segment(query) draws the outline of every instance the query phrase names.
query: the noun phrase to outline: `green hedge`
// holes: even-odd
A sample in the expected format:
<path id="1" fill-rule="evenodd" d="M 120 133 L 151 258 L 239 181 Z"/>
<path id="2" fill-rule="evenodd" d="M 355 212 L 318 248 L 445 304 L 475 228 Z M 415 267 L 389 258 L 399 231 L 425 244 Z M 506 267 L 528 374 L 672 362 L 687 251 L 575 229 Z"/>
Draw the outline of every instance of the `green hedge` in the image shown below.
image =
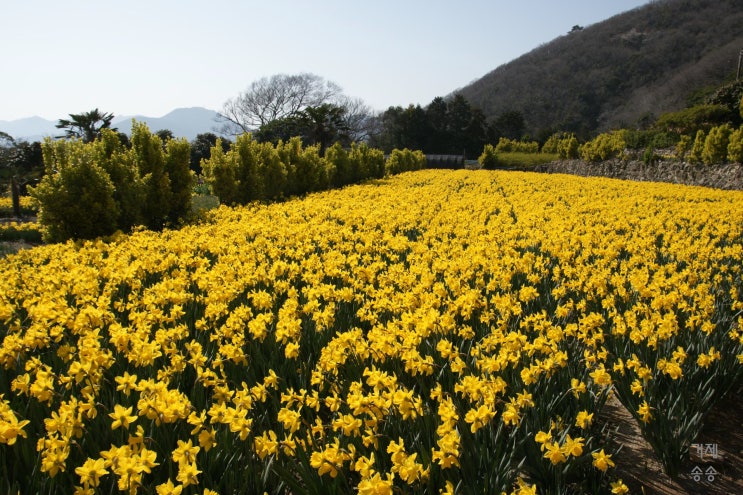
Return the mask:
<path id="1" fill-rule="evenodd" d="M 259 142 L 250 134 L 243 134 L 237 138 L 228 151 L 223 151 L 219 140 L 212 150 L 211 158 L 202 162 L 205 179 L 222 204 L 231 205 L 242 205 L 254 201 L 269 201 L 352 184 L 365 180 L 425 167 L 425 157 L 420 151 L 394 150 L 386 161 L 382 151 L 370 147 L 364 143 L 353 143 L 349 150 L 337 143 L 327 149 L 322 157 L 318 146 L 303 146 L 299 138 L 293 138 L 286 142 L 280 141 L 275 145 L 268 142 Z"/>

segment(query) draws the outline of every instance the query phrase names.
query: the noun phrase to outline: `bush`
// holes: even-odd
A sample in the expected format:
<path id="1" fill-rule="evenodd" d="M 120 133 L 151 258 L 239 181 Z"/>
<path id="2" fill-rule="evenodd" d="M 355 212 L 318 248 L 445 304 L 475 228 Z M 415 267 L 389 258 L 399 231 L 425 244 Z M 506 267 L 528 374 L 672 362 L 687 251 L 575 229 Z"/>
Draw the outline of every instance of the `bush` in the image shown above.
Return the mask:
<path id="1" fill-rule="evenodd" d="M 558 160 L 559 158 L 558 154 L 542 153 L 534 153 L 511 152 L 507 153 L 502 153 L 497 155 L 498 167 L 506 167 L 510 169 L 523 170 L 532 170 L 537 166 Z"/>
<path id="2" fill-rule="evenodd" d="M 691 133 L 701 129 L 707 131 L 713 127 L 730 121 L 732 115 L 730 109 L 723 105 L 704 104 L 695 106 L 678 111 L 661 115 L 654 125 L 655 130 L 673 133 L 678 135 L 687 133 Z"/>
<path id="3" fill-rule="evenodd" d="M 545 142 L 542 147 L 541 152 L 551 154 L 557 154 L 559 142 L 564 138 L 569 136 L 569 134 L 563 132 L 559 132 L 551 135 Z"/>
<path id="4" fill-rule="evenodd" d="M 560 159 L 577 159 L 580 155 L 580 149 L 578 141 L 574 134 L 570 134 L 570 135 L 559 140 L 557 147 L 557 152 Z"/>
<path id="5" fill-rule="evenodd" d="M 31 196 L 40 204 L 38 221 L 43 227 L 43 239 L 48 242 L 59 242 L 71 239 L 90 239 L 114 233 L 118 227 L 117 221 L 120 211 L 114 199 L 114 186 L 107 172 L 97 164 L 93 146 L 85 144 L 81 141 L 60 141 L 54 142 L 48 137 L 42 145 L 46 173 L 37 187 L 30 189 Z"/>
<path id="6" fill-rule="evenodd" d="M 704 131 L 700 129 L 696 133 L 689 157 L 690 161 L 693 163 L 702 163 L 702 156 L 704 149 L 706 135 Z"/>
<path id="7" fill-rule="evenodd" d="M 243 205 L 261 198 L 263 186 L 259 169 L 261 144 L 256 141 L 251 134 L 245 133 L 238 137 L 227 152 L 222 151 L 220 139 L 211 150 L 211 157 L 203 162 L 204 179 L 209 183 L 215 195 L 219 196 L 221 204 L 232 205 Z"/>
<path id="8" fill-rule="evenodd" d="M 582 158 L 587 161 L 603 161 L 620 155 L 626 147 L 626 144 L 623 131 L 615 131 L 608 133 L 602 133 L 592 140 L 580 146 L 579 151 Z"/>
<path id="9" fill-rule="evenodd" d="M 384 154 L 382 150 L 369 147 L 366 143 L 352 143 L 349 155 L 352 162 L 355 163 L 356 181 L 360 181 L 372 178 L 380 178 L 384 177 L 385 169 L 385 163 Z"/>
<path id="10" fill-rule="evenodd" d="M 648 146 L 645 151 L 643 155 L 643 162 L 647 165 L 652 165 L 657 163 L 660 158 L 654 151 L 653 146 Z"/>
<path id="11" fill-rule="evenodd" d="M 502 136 L 495 148 L 496 153 L 512 152 L 531 153 L 539 153 L 539 146 L 538 142 L 534 141 L 527 142 L 509 139 Z"/>
<path id="12" fill-rule="evenodd" d="M 737 163 L 743 163 L 743 127 L 739 127 L 739 128 L 730 133 L 727 151 L 727 156 L 729 161 Z"/>
<path id="13" fill-rule="evenodd" d="M 267 142 L 258 144 L 258 154 L 257 170 L 258 176 L 262 179 L 258 182 L 262 187 L 258 189 L 257 199 L 264 200 L 275 200 L 283 197 L 286 190 L 287 182 L 287 171 L 280 159 L 279 154 L 273 144 Z"/>
<path id="14" fill-rule="evenodd" d="M 626 129 L 622 131 L 627 149 L 637 150 L 646 149 L 648 146 L 654 149 L 669 148 L 675 146 L 680 136 L 676 133 L 672 133 L 663 131 L 651 130 L 634 130 Z"/>
<path id="15" fill-rule="evenodd" d="M 166 142 L 166 149 L 165 170 L 170 180 L 170 187 L 171 199 L 168 214 L 168 220 L 173 223 L 185 218 L 191 211 L 192 192 L 195 181 L 195 177 L 190 168 L 190 143 L 184 138 L 178 139 L 171 139 Z"/>
<path id="16" fill-rule="evenodd" d="M 131 151 L 143 184 L 144 196 L 144 202 L 142 206 L 143 223 L 150 229 L 158 230 L 163 228 L 166 222 L 171 201 L 171 194 L 170 179 L 165 170 L 165 159 L 162 140 L 159 136 L 150 132 L 146 124 L 133 122 L 131 139 L 132 147 Z"/>
<path id="17" fill-rule="evenodd" d="M 727 158 L 727 150 L 729 137 L 732 131 L 731 127 L 727 124 L 711 128 L 705 140 L 704 147 L 702 154 L 702 161 L 706 164 L 715 164 L 724 163 Z"/>
<path id="18" fill-rule="evenodd" d="M 321 190 L 327 187 L 327 177 L 324 162 L 319 153 L 319 146 L 313 146 L 303 147 L 299 137 L 295 137 L 286 142 L 279 141 L 276 146 L 279 157 L 287 173 L 287 196 L 301 195 L 309 192 Z"/>
<path id="19" fill-rule="evenodd" d="M 684 160 L 686 156 L 691 150 L 692 144 L 692 140 L 691 136 L 687 135 L 682 135 L 677 143 L 675 147 L 675 155 L 678 160 Z"/>
<path id="20" fill-rule="evenodd" d="M 406 148 L 401 150 L 397 149 L 393 149 L 389 157 L 386 162 L 385 168 L 387 174 L 392 175 L 408 171 L 419 170 L 425 168 L 426 160 L 425 155 L 419 150 L 413 151 Z"/>
<path id="21" fill-rule="evenodd" d="M 494 146 L 490 144 L 485 144 L 482 154 L 478 157 L 478 162 L 482 167 L 487 169 L 491 169 L 495 168 L 498 164 L 498 160 L 496 151 Z"/>
<path id="22" fill-rule="evenodd" d="M 123 146 L 117 134 L 111 130 L 103 129 L 99 138 L 92 142 L 46 140 L 42 146 L 46 174 L 37 188 L 31 188 L 31 194 L 40 205 L 39 222 L 44 228 L 44 240 L 54 242 L 69 239 L 88 239 L 108 235 L 118 230 L 128 231 L 141 224 L 156 230 L 182 221 L 190 214 L 193 177 L 189 169 L 190 146 L 186 140 L 169 140 L 164 149 L 161 138 L 151 133 L 145 124 L 132 121 L 132 149 Z"/>
<path id="23" fill-rule="evenodd" d="M 325 157 L 330 175 L 330 181 L 333 187 L 341 187 L 353 183 L 353 167 L 348 152 L 337 142 L 326 150 Z"/>
<path id="24" fill-rule="evenodd" d="M 212 192 L 219 197 L 221 203 L 227 205 L 239 204 L 239 200 L 237 174 L 237 167 L 233 159 L 235 155 L 231 150 L 225 154 L 221 145 L 221 139 L 218 139 L 215 145 L 211 149 L 210 158 L 202 161 L 202 169 L 206 183 L 209 185 Z M 243 137 L 239 136 L 235 144 L 236 146 Z"/>
<path id="25" fill-rule="evenodd" d="M 142 206 L 145 201 L 144 186 L 140 178 L 139 172 L 129 149 L 123 145 L 117 133 L 109 129 L 102 129 L 100 138 L 92 143 L 96 162 L 106 171 L 114 186 L 113 197 L 119 208 L 119 215 L 117 223 L 118 228 L 124 231 L 129 231 L 135 226 L 143 224 L 142 211 Z"/>

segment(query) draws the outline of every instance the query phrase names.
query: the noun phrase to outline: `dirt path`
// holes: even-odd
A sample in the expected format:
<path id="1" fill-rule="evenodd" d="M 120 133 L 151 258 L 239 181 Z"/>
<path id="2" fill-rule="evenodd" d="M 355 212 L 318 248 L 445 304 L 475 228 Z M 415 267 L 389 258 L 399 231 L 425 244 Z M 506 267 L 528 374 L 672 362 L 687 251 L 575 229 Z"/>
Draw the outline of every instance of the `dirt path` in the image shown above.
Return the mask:
<path id="1" fill-rule="evenodd" d="M 708 453 L 702 458 L 698 457 L 697 449 L 693 448 L 689 459 L 685 462 L 677 479 L 672 479 L 665 474 L 651 447 L 642 437 L 635 421 L 628 411 L 614 398 L 610 398 L 601 417 L 617 429 L 615 437 L 624 447 L 615 457 L 617 476 L 622 478 L 633 494 L 658 495 L 743 495 L 743 383 L 729 394 L 727 399 L 714 408 L 707 419 L 705 427 L 695 442 L 703 447 L 717 446 L 717 459 Z M 717 474 L 710 476 L 713 472 L 706 473 L 711 467 Z M 694 480 L 695 473 L 699 480 Z"/>

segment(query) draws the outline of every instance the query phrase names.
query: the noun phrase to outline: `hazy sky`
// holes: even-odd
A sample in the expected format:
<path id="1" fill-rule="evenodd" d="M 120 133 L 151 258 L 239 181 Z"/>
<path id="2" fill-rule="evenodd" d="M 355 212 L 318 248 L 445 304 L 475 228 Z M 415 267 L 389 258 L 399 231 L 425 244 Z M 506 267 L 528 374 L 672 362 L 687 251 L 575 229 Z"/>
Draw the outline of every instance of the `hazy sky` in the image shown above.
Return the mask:
<path id="1" fill-rule="evenodd" d="M 454 0 L 302 0 L 203 0 L 118 0 L 5 0 L 0 8 L 0 102 L 0 121 L 35 116 L 54 120 L 95 108 L 118 115 L 162 116 L 174 108 L 200 106 L 219 111 L 225 101 L 246 89 L 251 82 L 272 74 L 310 72 L 339 84 L 348 96 L 361 98 L 376 111 L 395 105 L 428 104 L 434 97 L 446 95 L 507 62 L 567 32 L 576 24 L 586 26 L 647 3 L 649 0 Z"/>

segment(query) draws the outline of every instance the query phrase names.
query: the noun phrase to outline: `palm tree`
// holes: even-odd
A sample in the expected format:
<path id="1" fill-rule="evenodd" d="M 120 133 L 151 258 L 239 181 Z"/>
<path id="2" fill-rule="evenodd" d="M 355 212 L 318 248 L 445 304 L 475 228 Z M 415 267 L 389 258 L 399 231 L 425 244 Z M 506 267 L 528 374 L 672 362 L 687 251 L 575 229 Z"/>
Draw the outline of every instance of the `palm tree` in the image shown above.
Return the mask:
<path id="1" fill-rule="evenodd" d="M 102 129 L 107 128 L 117 131 L 111 127 L 111 122 L 114 117 L 113 113 L 101 113 L 97 108 L 89 112 L 78 114 L 69 114 L 70 119 L 60 119 L 56 125 L 56 128 L 65 129 L 65 135 L 59 137 L 74 138 L 80 138 L 86 143 L 94 141 L 99 136 Z"/>
<path id="2" fill-rule="evenodd" d="M 309 143 L 315 144 L 319 144 L 321 156 L 324 156 L 325 150 L 332 144 L 337 141 L 341 141 L 345 145 L 349 144 L 349 130 L 344 118 L 345 108 L 336 105 L 326 103 L 316 106 L 308 106 L 302 113 L 302 119 L 306 128 L 307 135 L 306 138 Z"/>

